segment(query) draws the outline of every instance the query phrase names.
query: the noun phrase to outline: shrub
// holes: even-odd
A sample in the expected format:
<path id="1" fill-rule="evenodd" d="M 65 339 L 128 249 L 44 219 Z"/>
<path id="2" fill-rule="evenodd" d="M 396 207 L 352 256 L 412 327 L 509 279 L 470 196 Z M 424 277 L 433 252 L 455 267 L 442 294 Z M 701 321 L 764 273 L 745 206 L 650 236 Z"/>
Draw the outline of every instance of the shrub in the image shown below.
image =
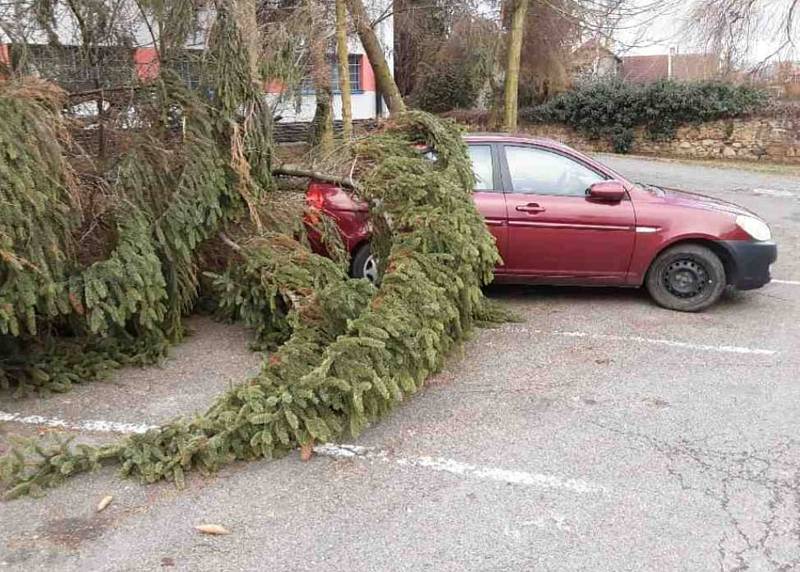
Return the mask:
<path id="1" fill-rule="evenodd" d="M 410 100 L 414 106 L 426 111 L 437 113 L 458 109 L 470 109 L 479 104 L 482 96 L 486 90 L 493 68 L 496 38 L 494 26 L 481 19 L 472 19 L 466 18 L 456 23 L 452 33 L 440 46 L 431 60 L 420 62 L 417 68 L 417 76 Z"/>
<path id="2" fill-rule="evenodd" d="M 747 86 L 739 86 L 718 82 L 684 83 L 664 80 L 649 84 L 630 84 L 616 80 L 586 84 L 572 91 L 564 93 L 544 104 L 523 109 L 520 113 L 522 119 L 532 122 L 554 122 L 563 123 L 592 138 L 609 138 L 615 151 L 624 153 L 630 150 L 633 142 L 633 128 L 644 127 L 650 137 L 656 140 L 668 140 L 674 137 L 678 127 L 683 124 L 735 117 L 750 114 L 766 106 L 769 100 L 765 91 Z"/>
<path id="3" fill-rule="evenodd" d="M 435 113 L 449 111 L 453 109 L 469 109 L 476 104 L 485 76 L 479 66 L 473 65 L 468 62 L 461 63 L 455 62 L 443 62 L 437 65 L 429 67 L 423 71 L 419 89 L 415 90 L 412 98 L 416 106 L 424 110 Z"/>

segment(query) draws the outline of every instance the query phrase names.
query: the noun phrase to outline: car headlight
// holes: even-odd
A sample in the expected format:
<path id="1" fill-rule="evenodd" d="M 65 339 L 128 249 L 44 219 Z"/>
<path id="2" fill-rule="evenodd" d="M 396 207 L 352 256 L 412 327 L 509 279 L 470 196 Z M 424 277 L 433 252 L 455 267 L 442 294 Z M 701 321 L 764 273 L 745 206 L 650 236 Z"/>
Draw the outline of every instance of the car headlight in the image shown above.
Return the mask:
<path id="1" fill-rule="evenodd" d="M 742 215 L 736 216 L 736 225 L 743 230 L 753 238 L 758 241 L 766 241 L 771 239 L 771 232 L 769 226 L 759 219 L 753 217 Z"/>

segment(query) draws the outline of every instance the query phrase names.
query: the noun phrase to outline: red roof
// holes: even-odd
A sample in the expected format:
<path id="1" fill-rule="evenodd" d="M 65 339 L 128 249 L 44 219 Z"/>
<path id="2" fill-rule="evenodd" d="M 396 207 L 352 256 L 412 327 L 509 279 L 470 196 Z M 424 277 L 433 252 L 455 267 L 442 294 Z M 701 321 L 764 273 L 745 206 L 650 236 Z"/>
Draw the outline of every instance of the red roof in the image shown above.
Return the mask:
<path id="1" fill-rule="evenodd" d="M 620 59 L 606 44 L 605 46 L 599 37 L 593 37 L 583 43 L 574 50 L 573 53 L 590 52 L 594 52 L 598 49 L 612 56 L 619 61 Z"/>
<path id="2" fill-rule="evenodd" d="M 635 82 L 650 82 L 671 77 L 673 79 L 687 81 L 711 79 L 718 75 L 719 67 L 719 61 L 716 54 L 676 54 L 672 56 L 672 72 L 670 77 L 669 68 L 669 56 L 665 54 L 646 56 L 622 56 L 622 70 L 621 75 L 623 79 Z"/>

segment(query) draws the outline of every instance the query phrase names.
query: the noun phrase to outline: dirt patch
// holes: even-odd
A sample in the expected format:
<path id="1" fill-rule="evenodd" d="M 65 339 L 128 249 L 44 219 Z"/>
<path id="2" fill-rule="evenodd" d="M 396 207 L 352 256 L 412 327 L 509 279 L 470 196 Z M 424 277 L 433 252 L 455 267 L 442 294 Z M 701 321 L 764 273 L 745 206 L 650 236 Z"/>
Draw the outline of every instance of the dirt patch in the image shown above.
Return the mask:
<path id="1" fill-rule="evenodd" d="M 46 522 L 38 529 L 42 539 L 48 540 L 52 543 L 76 550 L 84 541 L 96 540 L 103 535 L 111 522 L 110 517 L 99 515 L 88 517 L 72 517 L 55 519 Z"/>

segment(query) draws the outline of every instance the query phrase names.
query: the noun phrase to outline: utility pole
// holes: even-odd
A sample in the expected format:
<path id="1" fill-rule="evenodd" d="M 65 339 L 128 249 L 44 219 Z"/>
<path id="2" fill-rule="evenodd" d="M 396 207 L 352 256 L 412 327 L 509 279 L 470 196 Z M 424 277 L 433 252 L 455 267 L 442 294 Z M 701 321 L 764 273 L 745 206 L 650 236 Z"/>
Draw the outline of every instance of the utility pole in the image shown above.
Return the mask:
<path id="1" fill-rule="evenodd" d="M 673 58 L 677 51 L 676 47 L 670 46 L 668 53 L 668 79 L 672 79 L 673 75 Z"/>

